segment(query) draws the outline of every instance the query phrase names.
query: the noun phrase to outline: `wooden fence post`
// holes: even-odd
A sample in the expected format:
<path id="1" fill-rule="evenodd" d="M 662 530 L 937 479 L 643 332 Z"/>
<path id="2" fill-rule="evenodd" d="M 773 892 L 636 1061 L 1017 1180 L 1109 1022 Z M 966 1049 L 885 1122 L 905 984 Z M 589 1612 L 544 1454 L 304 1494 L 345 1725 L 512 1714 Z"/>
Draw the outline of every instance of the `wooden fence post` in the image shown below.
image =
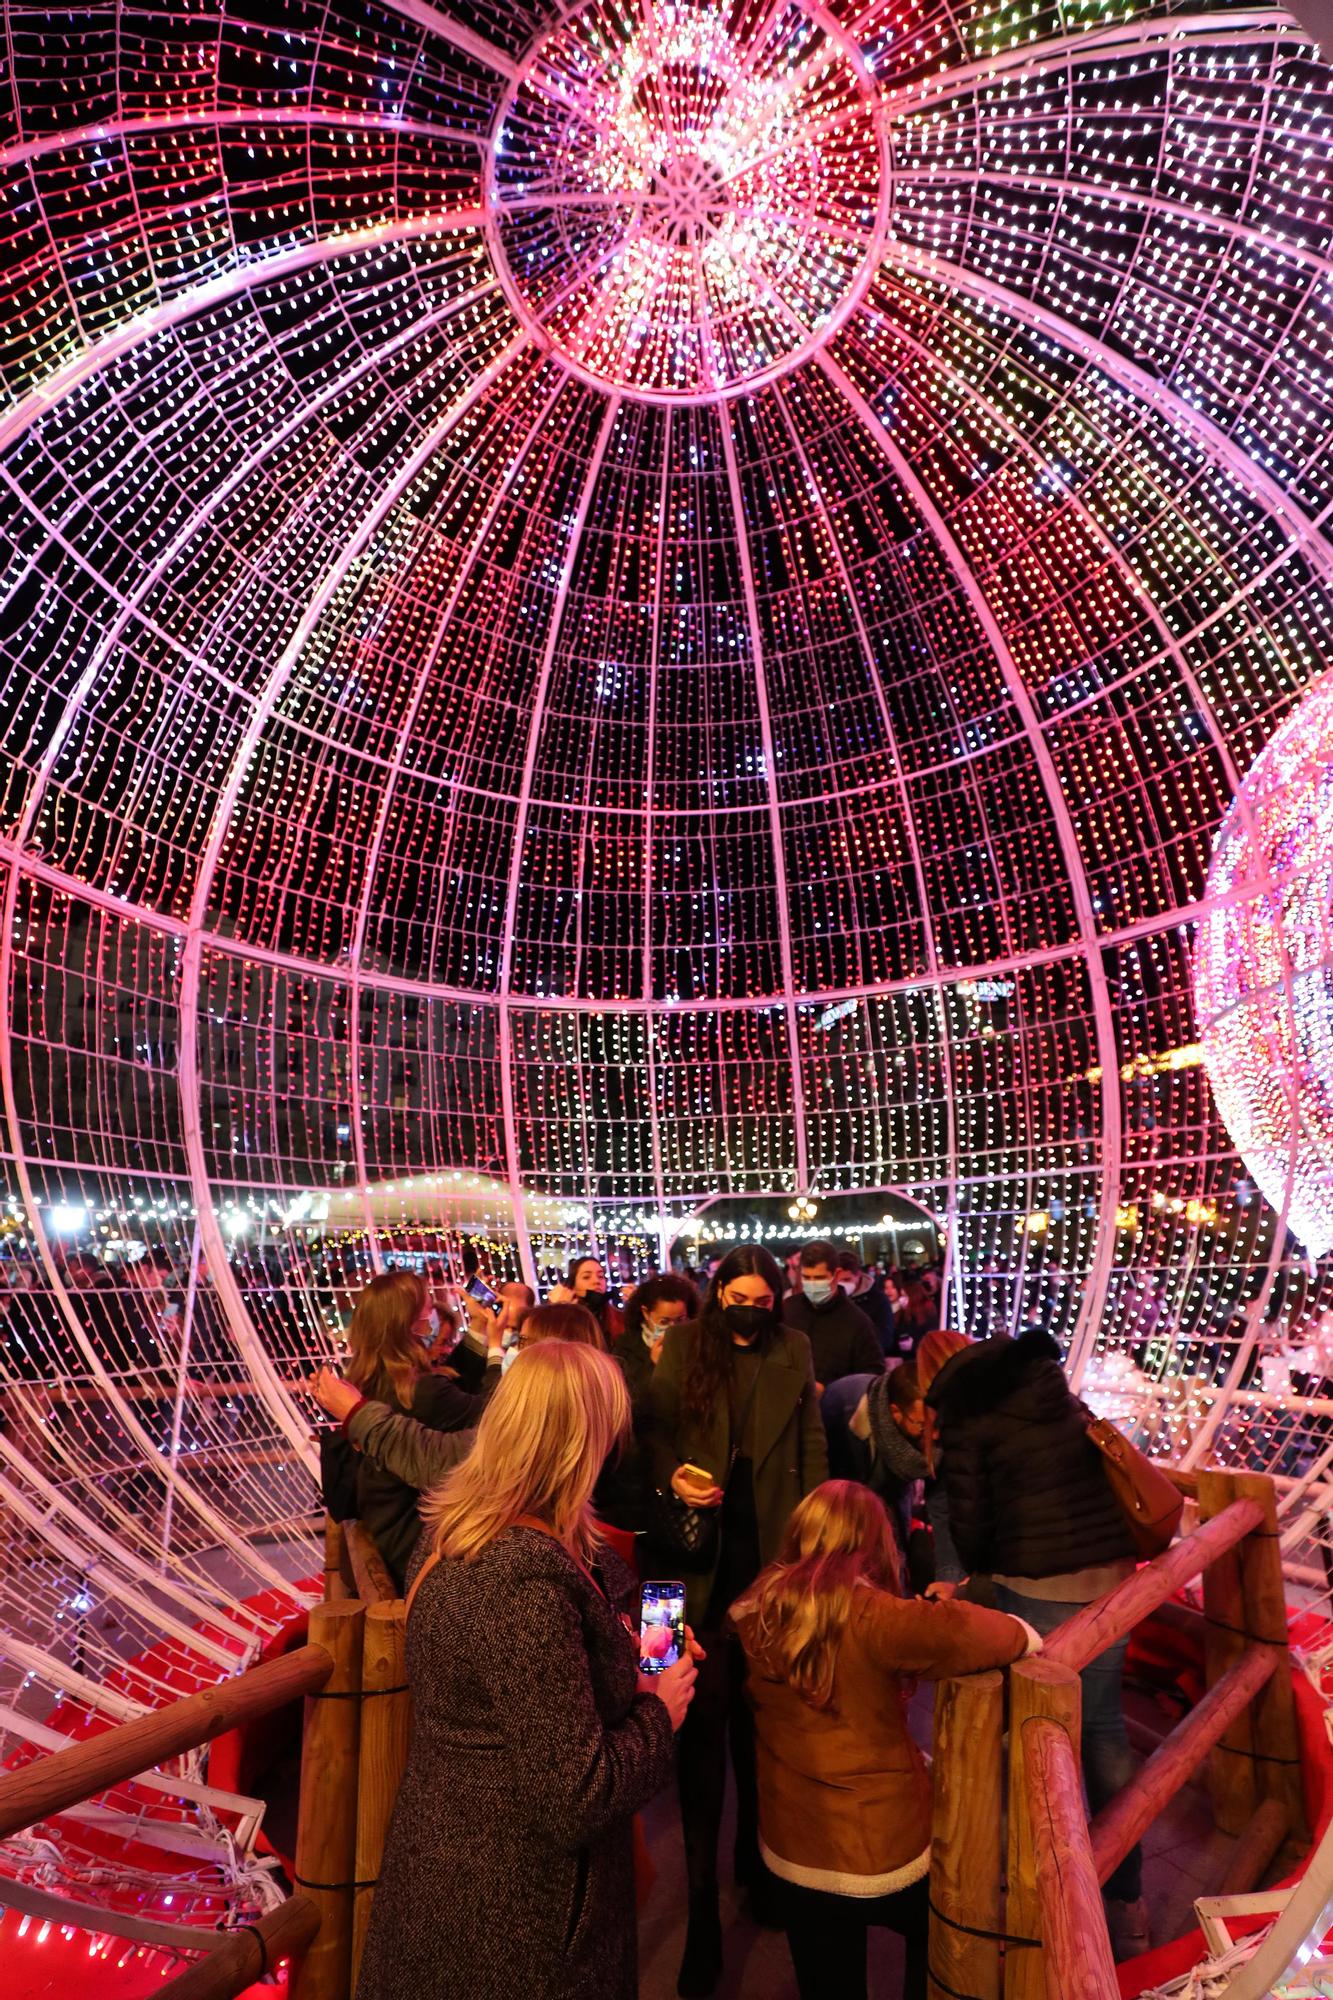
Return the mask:
<path id="1" fill-rule="evenodd" d="M 1219 1555 L 1202 1577 L 1205 1614 L 1205 1680 L 1209 1690 L 1238 1662 L 1245 1649 L 1247 1624 L 1238 1546 Z M 1231 1723 L 1209 1758 L 1209 1788 L 1215 1822 L 1223 1832 L 1238 1837 L 1249 1823 L 1257 1802 L 1251 1709 L 1245 1709 Z M 1198 1472 L 1200 1521 L 1210 1520 L 1238 1498 L 1235 1474 L 1207 1468 Z"/>
<path id="2" fill-rule="evenodd" d="M 1044 1717 L 1061 1724 L 1076 1747 L 1081 1743 L 1081 1684 L 1077 1672 L 1039 1656 L 1019 1661 L 1010 1672 L 1009 1772 L 1008 1777 L 1008 1867 L 1004 1931 L 1009 1938 L 1040 1940 L 1041 1928 L 1035 1840 L 1030 1813 L 1024 1749 L 1024 1724 L 1034 1717 Z M 1044 1953 L 1039 1945 L 1008 1944 L 1004 1952 L 1004 2000 L 1046 2000 Z"/>
<path id="3" fill-rule="evenodd" d="M 289 1992 L 292 2000 L 350 2000 L 353 1881 L 355 1867 L 361 1682 L 365 1607 L 354 1600 L 313 1606 L 310 1615 L 310 1641 L 327 1649 L 335 1664 L 324 1690 L 306 1700 L 296 1856 L 296 1887 L 314 1902 L 320 1913 L 320 1927 L 312 1945 L 294 1960 Z"/>
<path id="4" fill-rule="evenodd" d="M 402 1599 L 370 1605 L 365 1616 L 356 1846 L 351 1981 L 355 1989 L 389 1823 L 406 1760 L 410 1720 L 410 1697 L 406 1683 L 405 1649 L 406 1617 Z"/>
<path id="5" fill-rule="evenodd" d="M 933 1740 L 933 1802 L 930 1883 L 929 2000 L 944 2000 L 961 1993 L 973 2000 L 1001 2000 L 1000 1943 L 972 1935 L 977 1931 L 1000 1932 L 1002 1873 L 1002 1755 L 1004 1684 L 1001 1673 L 994 1670 L 941 1682 L 936 1689 Z"/>
<path id="6" fill-rule="evenodd" d="M 1289 1840 L 1298 1850 L 1308 1844 L 1310 1831 L 1305 1810 L 1300 1739 L 1291 1677 L 1285 1584 L 1282 1572 L 1274 1482 L 1267 1474 L 1241 1473 L 1233 1476 L 1238 1497 L 1255 1501 L 1264 1509 L 1264 1523 L 1238 1546 L 1241 1593 L 1245 1614 L 1243 1622 L 1253 1642 L 1279 1647 L 1281 1654 L 1277 1669 L 1256 1697 L 1252 1708 L 1252 1746 L 1255 1753 L 1254 1778 L 1259 1798 L 1276 1800 L 1287 1810 Z"/>

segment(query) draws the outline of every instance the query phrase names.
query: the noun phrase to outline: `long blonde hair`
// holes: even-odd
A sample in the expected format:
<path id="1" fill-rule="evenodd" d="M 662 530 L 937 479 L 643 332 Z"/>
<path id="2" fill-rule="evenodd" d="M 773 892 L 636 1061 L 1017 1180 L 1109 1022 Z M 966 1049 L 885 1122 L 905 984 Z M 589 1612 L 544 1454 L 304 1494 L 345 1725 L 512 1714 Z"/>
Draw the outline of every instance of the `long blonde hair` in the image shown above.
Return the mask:
<path id="1" fill-rule="evenodd" d="M 730 1611 L 736 1624 L 750 1626 L 746 1646 L 766 1674 L 790 1684 L 810 1706 L 831 1708 L 837 1656 L 858 1587 L 868 1586 L 896 1596 L 901 1594 L 900 1567 L 891 1522 L 880 1498 L 867 1488 L 853 1481 L 827 1480 L 799 1502 L 788 1523 L 782 1551 Z"/>
<path id="2" fill-rule="evenodd" d="M 426 1307 L 429 1293 L 423 1279 L 409 1270 L 388 1270 L 371 1279 L 357 1299 L 347 1333 L 348 1356 L 344 1371 L 346 1379 L 359 1389 L 382 1388 L 386 1379 L 396 1400 L 404 1410 L 411 1407 L 418 1382 L 428 1369 L 425 1353 L 413 1330 Z"/>
<path id="3" fill-rule="evenodd" d="M 623 1373 L 613 1358 L 591 1346 L 547 1339 L 522 1350 L 498 1386 L 481 1419 L 472 1451 L 430 1494 L 420 1509 L 438 1555 L 473 1562 L 497 1536 L 526 1516 L 541 1521 L 559 1541 L 586 1562 L 597 1553 L 602 1532 L 590 1504 L 594 1486 L 610 1452 L 629 1433 L 630 1407 Z"/>

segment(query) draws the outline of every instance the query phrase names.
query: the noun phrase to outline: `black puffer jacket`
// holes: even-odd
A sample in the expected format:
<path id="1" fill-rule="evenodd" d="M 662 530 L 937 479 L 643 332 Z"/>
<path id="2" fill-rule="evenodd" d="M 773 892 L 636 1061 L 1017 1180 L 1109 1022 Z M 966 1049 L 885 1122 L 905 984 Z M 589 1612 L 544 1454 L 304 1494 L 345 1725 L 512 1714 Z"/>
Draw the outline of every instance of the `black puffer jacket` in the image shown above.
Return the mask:
<path id="1" fill-rule="evenodd" d="M 1036 1327 L 1013 1339 L 1000 1336 L 953 1356 L 932 1383 L 927 1402 L 935 1409 L 952 1534 L 963 1562 L 972 1573 L 1035 1578 L 1054 1576 L 1116 1561 L 1135 1553 L 1128 1529 L 1106 1480 L 1099 1454 L 1086 1437 L 1086 1421 L 1066 1382 L 1056 1342 Z"/>

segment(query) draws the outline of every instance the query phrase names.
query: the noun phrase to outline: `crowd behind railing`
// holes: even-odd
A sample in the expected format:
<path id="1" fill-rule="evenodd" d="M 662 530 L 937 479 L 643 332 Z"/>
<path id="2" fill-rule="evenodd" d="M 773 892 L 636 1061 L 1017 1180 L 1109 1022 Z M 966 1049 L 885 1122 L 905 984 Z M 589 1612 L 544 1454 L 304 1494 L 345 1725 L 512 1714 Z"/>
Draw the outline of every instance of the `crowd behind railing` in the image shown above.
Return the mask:
<path id="1" fill-rule="evenodd" d="M 926 2000 L 932 1778 L 910 1723 L 914 1684 L 1009 1665 L 1136 1571 L 1136 1542 L 1053 1341 L 1041 1328 L 975 1343 L 939 1326 L 934 1275 L 881 1275 L 825 1241 L 811 1241 L 783 1269 L 765 1248 L 738 1244 L 704 1273 L 655 1276 L 613 1305 L 600 1262 L 582 1258 L 541 1305 L 525 1286 L 474 1279 L 460 1328 L 443 1327 L 428 1284 L 408 1270 L 381 1273 L 356 1302 L 342 1376 L 322 1369 L 311 1387 L 335 1423 L 323 1436 L 324 1494 L 333 1517 L 361 1521 L 406 1600 L 414 1729 L 361 1961 L 358 2000 L 636 1994 L 635 1814 L 674 1776 L 678 1791 L 688 1905 L 678 1993 L 712 1994 L 723 1972 L 719 1850 L 728 1764 L 736 1787 L 733 1873 L 757 1922 L 786 1931 L 801 2000 L 866 1993 L 868 1929 L 886 1925 L 904 1938 L 904 2000 Z M 1121 1794 L 1135 1771 L 1120 1698 L 1126 1633 L 1081 1666 L 1081 1763 L 1093 1814 Z M 1128 1845 L 1104 1884 L 1109 1937 L 1121 1957 L 1148 1947 L 1138 1843 Z M 441 1915 L 440 1856 L 467 1857 L 450 1875 L 447 1923 Z"/>

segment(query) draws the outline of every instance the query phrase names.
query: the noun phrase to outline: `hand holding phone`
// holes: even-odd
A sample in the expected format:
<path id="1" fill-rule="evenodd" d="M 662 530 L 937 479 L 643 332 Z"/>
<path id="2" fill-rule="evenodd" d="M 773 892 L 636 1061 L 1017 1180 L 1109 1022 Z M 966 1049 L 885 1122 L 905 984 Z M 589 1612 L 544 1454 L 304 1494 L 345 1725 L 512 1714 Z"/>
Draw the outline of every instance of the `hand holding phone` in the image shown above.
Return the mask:
<path id="1" fill-rule="evenodd" d="M 640 1671 L 647 1676 L 661 1675 L 687 1655 L 688 1647 L 685 1617 L 685 1591 L 683 1583 L 677 1580 L 648 1581 L 642 1586 L 640 1643 Z"/>
<path id="2" fill-rule="evenodd" d="M 466 1282 L 465 1291 L 471 1299 L 484 1306 L 494 1313 L 498 1313 L 500 1304 L 498 1294 L 475 1273 Z"/>
<path id="3" fill-rule="evenodd" d="M 707 1470 L 685 1461 L 672 1475 L 671 1486 L 677 1497 L 690 1506 L 709 1507 L 720 1505 L 724 1497 L 723 1492 Z"/>

